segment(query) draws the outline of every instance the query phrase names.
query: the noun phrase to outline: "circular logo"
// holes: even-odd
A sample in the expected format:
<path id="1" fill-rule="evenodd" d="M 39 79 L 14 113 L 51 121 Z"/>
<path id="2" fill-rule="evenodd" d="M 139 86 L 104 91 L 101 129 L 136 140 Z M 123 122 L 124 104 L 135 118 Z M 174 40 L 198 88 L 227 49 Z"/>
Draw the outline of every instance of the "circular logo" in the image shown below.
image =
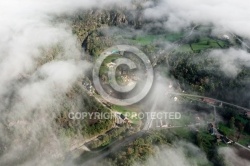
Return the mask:
<path id="1" fill-rule="evenodd" d="M 145 97 L 149 91 L 152 85 L 153 81 L 153 69 L 150 61 L 148 57 L 140 50 L 135 47 L 126 45 L 118 45 L 109 48 L 103 52 L 101 54 L 96 61 L 93 70 L 93 81 L 95 88 L 100 95 L 107 101 L 113 104 L 120 105 L 124 106 L 133 104 L 139 101 Z"/>

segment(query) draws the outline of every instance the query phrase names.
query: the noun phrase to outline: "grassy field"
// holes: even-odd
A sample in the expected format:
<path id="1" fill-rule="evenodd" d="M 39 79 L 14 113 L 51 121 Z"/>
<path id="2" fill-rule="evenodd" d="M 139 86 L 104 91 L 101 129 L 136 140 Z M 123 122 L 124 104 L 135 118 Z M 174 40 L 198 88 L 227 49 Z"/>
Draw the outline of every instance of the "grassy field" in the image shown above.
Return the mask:
<path id="1" fill-rule="evenodd" d="M 229 45 L 225 41 L 217 39 L 216 40 L 208 37 L 203 37 L 199 39 L 198 40 L 198 41 L 188 44 L 184 44 L 177 48 L 176 51 L 177 52 L 199 52 L 208 49 L 214 49 L 225 48 Z M 174 42 L 180 40 L 184 35 L 185 34 L 177 33 L 179 34 L 173 33 L 168 33 L 170 34 L 152 35 L 139 36 L 133 39 L 130 39 L 130 42 L 134 44 L 148 45 L 153 43 L 157 41 L 168 42 Z"/>
<path id="2" fill-rule="evenodd" d="M 214 49 L 218 48 L 222 48 L 221 47 L 217 42 L 216 40 L 205 37 L 206 38 L 202 38 L 196 43 L 192 43 L 191 46 L 194 51 L 202 51 L 202 50 L 214 48 Z M 224 46 L 225 46 L 225 43 L 222 41 L 220 41 L 221 45 Z"/>
<path id="3" fill-rule="evenodd" d="M 191 48 L 188 44 L 183 44 L 185 45 L 181 45 L 181 46 L 177 48 L 176 52 L 193 52 Z"/>
<path id="4" fill-rule="evenodd" d="M 219 122 L 218 128 L 219 126 L 219 130 L 223 132 L 224 135 L 228 136 L 232 136 L 235 132 L 235 131 L 224 124 L 220 123 Z"/>
<path id="5" fill-rule="evenodd" d="M 183 36 L 183 34 L 181 33 L 165 33 L 167 34 L 154 35 L 150 35 L 138 36 L 135 38 L 130 40 L 133 42 L 136 43 L 143 45 L 147 45 L 152 43 L 156 41 L 174 42 L 181 39 Z"/>
<path id="6" fill-rule="evenodd" d="M 234 130 L 230 128 L 224 124 L 219 124 L 219 127 L 220 131 L 221 131 L 227 136 L 230 138 L 235 138 L 236 140 L 236 138 L 239 134 L 238 130 L 236 129 Z M 238 141 L 236 142 L 238 142 L 244 146 L 246 146 L 250 144 L 250 135 L 246 133 L 242 132 L 244 133 L 240 134 L 240 137 Z"/>
<path id="7" fill-rule="evenodd" d="M 244 146 L 246 146 L 250 145 L 250 135 L 246 134 L 248 133 L 243 133 L 240 138 L 238 142 Z"/>

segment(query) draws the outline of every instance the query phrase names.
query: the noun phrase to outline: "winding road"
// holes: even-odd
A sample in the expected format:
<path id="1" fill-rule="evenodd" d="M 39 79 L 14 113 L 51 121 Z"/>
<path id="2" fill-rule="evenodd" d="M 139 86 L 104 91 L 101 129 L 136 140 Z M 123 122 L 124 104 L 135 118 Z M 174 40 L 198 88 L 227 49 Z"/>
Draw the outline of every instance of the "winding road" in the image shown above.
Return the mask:
<path id="1" fill-rule="evenodd" d="M 168 92 L 166 93 L 180 96 L 185 96 L 192 97 L 201 98 L 210 99 L 216 102 L 218 102 L 228 105 L 244 110 L 250 112 L 250 109 L 248 108 L 243 107 L 238 105 L 227 102 L 213 98 L 204 96 L 191 94 L 179 93 L 172 92 Z"/>

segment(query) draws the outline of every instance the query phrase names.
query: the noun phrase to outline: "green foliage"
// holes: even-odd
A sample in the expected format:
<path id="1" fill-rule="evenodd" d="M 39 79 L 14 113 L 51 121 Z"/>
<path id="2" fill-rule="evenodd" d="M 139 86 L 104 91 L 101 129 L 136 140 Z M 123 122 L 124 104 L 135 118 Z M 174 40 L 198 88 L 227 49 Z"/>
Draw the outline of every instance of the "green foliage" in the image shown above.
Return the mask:
<path id="1" fill-rule="evenodd" d="M 235 118 L 233 117 L 232 116 L 229 122 L 229 127 L 232 129 L 236 128 L 235 127 Z"/>
<path id="2" fill-rule="evenodd" d="M 169 74 L 175 77 L 180 82 L 181 88 L 185 90 L 187 93 L 191 92 L 193 93 L 194 91 L 202 95 L 208 96 L 226 101 L 247 107 L 248 103 L 248 98 L 244 96 L 246 90 L 250 89 L 249 88 L 244 80 L 250 77 L 250 68 L 243 67 L 243 69 L 236 78 L 229 77 L 225 76 L 225 75 L 222 71 L 218 70 L 218 66 L 219 66 L 218 62 L 211 58 L 205 53 L 196 53 L 198 54 L 190 53 L 186 53 L 176 52 L 169 55 L 168 60 L 168 64 L 170 67 Z"/>
<path id="3" fill-rule="evenodd" d="M 55 119 L 56 124 L 59 126 L 60 133 L 68 137 L 71 137 L 77 134 L 80 134 L 85 137 L 90 137 L 98 134 L 105 131 L 109 130 L 113 125 L 114 119 L 110 118 L 111 119 L 106 119 L 93 116 L 94 117 L 82 117 L 79 119 L 70 119 L 69 117 L 69 113 L 75 113 L 75 111 L 80 113 L 106 113 L 106 115 L 112 117 L 111 114 L 110 110 L 97 101 L 94 97 L 88 96 L 87 95 L 82 86 L 77 84 L 66 94 L 64 102 L 61 105 L 61 111 L 60 113 Z M 76 106 L 77 105 L 78 110 L 75 110 Z M 80 100 L 81 102 L 78 101 Z"/>
<path id="4" fill-rule="evenodd" d="M 163 34 L 151 34 L 139 36 L 137 36 L 133 38 L 132 39 L 132 43 L 133 41 L 136 42 L 138 44 L 145 45 L 143 46 L 149 45 L 157 41 L 163 41 L 174 42 L 181 39 L 183 37 L 183 33 L 175 33 L 171 32 L 167 32 Z"/>
<path id="5" fill-rule="evenodd" d="M 222 132 L 222 134 L 226 136 L 233 135 L 235 131 L 234 129 L 230 128 L 226 125 L 222 123 L 219 123 L 218 127 L 219 127 L 220 132 Z"/>
<path id="6" fill-rule="evenodd" d="M 115 153 L 113 153 L 108 157 L 111 158 L 114 165 L 121 166 L 128 166 L 132 165 L 135 161 L 139 162 L 143 162 L 146 161 L 146 160 L 149 155 L 153 155 L 154 153 L 153 147 L 151 143 L 146 141 L 146 139 L 142 137 L 143 138 L 138 138 L 136 139 L 128 145 L 127 145 Z"/>
<path id="7" fill-rule="evenodd" d="M 213 136 L 207 133 L 203 132 L 198 132 L 197 135 L 197 145 L 207 154 L 208 158 L 212 158 L 213 156 L 213 152 L 214 154 L 216 140 L 215 136 Z"/>
<path id="8" fill-rule="evenodd" d="M 250 133 L 250 121 L 248 121 L 245 126 L 245 133 L 246 131 L 249 135 Z"/>

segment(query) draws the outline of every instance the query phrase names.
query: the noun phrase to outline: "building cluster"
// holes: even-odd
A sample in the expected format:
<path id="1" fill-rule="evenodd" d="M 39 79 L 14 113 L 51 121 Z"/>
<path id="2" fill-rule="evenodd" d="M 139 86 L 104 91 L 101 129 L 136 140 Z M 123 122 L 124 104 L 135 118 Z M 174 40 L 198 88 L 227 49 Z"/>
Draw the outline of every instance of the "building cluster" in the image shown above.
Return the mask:
<path id="1" fill-rule="evenodd" d="M 235 141 L 231 140 L 227 137 L 223 135 L 216 129 L 215 124 L 211 123 L 209 123 L 208 126 L 208 131 L 210 134 L 215 136 L 217 140 L 217 142 L 224 142 L 226 144 L 233 144 L 234 142 Z"/>
<path id="2" fill-rule="evenodd" d="M 116 112 L 115 115 L 116 115 L 115 118 L 115 124 L 119 126 L 125 124 L 131 124 L 131 123 L 128 118 L 124 115 L 120 113 Z"/>

